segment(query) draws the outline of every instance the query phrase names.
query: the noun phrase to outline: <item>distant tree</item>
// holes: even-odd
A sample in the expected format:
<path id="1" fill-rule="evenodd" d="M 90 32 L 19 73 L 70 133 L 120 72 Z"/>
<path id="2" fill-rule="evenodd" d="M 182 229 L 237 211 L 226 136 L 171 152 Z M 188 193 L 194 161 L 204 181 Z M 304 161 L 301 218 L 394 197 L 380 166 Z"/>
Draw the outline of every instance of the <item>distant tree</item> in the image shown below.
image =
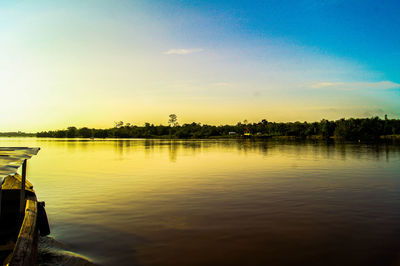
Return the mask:
<path id="1" fill-rule="evenodd" d="M 81 137 L 86 138 L 91 138 L 93 134 L 92 130 L 86 127 L 82 127 L 84 128 L 80 128 L 78 131 L 78 135 Z"/>
<path id="2" fill-rule="evenodd" d="M 72 127 L 68 127 L 67 130 L 67 137 L 69 138 L 73 138 L 77 136 L 77 128 L 73 126 Z"/>
<path id="3" fill-rule="evenodd" d="M 175 114 L 171 114 L 169 115 L 169 119 L 168 123 L 169 125 L 174 127 L 179 125 L 177 121 L 177 116 Z"/>
<path id="4" fill-rule="evenodd" d="M 122 121 L 118 121 L 120 122 L 114 122 L 115 126 L 115 128 L 119 128 L 123 126 L 124 124 L 124 122 Z"/>
<path id="5" fill-rule="evenodd" d="M 171 114 L 168 121 L 169 125 L 155 125 L 147 122 L 142 126 L 133 126 L 129 124 L 125 124 L 121 121 L 115 123 L 115 127 L 107 129 L 92 129 L 85 127 L 78 129 L 75 127 L 69 127 L 63 130 L 50 131 L 37 133 L 37 137 L 55 137 L 59 138 L 70 137 L 82 137 L 87 138 L 91 137 L 102 138 L 112 137 L 121 138 L 138 138 L 165 137 L 168 135 L 172 138 L 206 138 L 220 136 L 228 136 L 230 132 L 236 132 L 239 136 L 247 130 L 253 132 L 257 135 L 268 136 L 292 136 L 298 138 L 302 138 L 311 137 L 317 135 L 327 139 L 332 137 L 349 140 L 375 140 L 380 138 L 381 136 L 400 133 L 400 119 L 388 119 L 386 116 L 384 120 L 378 117 L 366 118 L 353 118 L 331 121 L 323 119 L 319 122 L 308 123 L 306 122 L 290 122 L 284 123 L 270 122 L 263 120 L 257 123 L 247 123 L 247 121 L 239 122 L 235 125 L 226 125 L 214 126 L 197 123 L 178 125 L 176 114 Z"/>
<path id="6" fill-rule="evenodd" d="M 110 130 L 104 129 L 96 129 L 94 132 L 94 137 L 97 138 L 105 138 L 110 137 L 112 136 L 110 132 Z"/>
<path id="7" fill-rule="evenodd" d="M 320 123 L 320 127 L 319 131 L 321 136 L 325 138 L 328 138 L 334 134 L 336 125 L 335 123 L 324 119 L 322 119 Z M 340 131 L 339 129 L 338 133 Z M 342 121 L 341 119 L 340 121 Z"/>
<path id="8" fill-rule="evenodd" d="M 58 130 L 57 132 L 56 130 L 55 137 L 58 138 L 65 138 L 67 135 L 67 131 L 63 130 Z"/>

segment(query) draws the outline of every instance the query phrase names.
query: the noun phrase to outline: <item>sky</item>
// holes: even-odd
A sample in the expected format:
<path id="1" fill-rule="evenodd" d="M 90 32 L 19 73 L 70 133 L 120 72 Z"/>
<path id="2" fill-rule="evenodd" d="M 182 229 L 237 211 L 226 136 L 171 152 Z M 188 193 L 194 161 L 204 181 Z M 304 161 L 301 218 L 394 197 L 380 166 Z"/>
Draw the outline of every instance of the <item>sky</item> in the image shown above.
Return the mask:
<path id="1" fill-rule="evenodd" d="M 400 1 L 341 0 L 253 1 L 104 1 L 98 0 L 76 1 L 4 1 L 0 2 L 0 131 L 22 131 L 31 132 L 65 128 L 69 126 L 105 128 L 112 127 L 115 120 L 143 126 L 145 122 L 167 124 L 169 114 L 176 114 L 180 123 L 200 122 L 206 124 L 235 124 L 240 121 L 258 122 L 263 119 L 270 121 L 318 121 L 324 118 L 333 120 L 341 118 L 383 116 L 388 113 L 389 118 L 400 118 Z"/>

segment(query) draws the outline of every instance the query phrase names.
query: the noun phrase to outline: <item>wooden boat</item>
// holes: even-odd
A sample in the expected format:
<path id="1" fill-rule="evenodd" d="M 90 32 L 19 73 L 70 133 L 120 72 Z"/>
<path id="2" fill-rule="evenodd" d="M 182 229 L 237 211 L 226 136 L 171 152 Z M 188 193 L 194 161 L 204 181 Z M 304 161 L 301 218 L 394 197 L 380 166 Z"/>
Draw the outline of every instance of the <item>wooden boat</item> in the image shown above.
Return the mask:
<path id="1" fill-rule="evenodd" d="M 19 265 L 36 265 L 39 233 L 41 236 L 50 234 L 48 222 L 44 207 L 44 202 L 38 202 L 32 184 L 26 180 L 26 174 L 27 160 L 38 153 L 39 148 L 24 148 L 20 147 L 14 148 L 9 147 L 3 148 L 0 147 L 0 259 L 3 265 L 8 265 L 12 266 Z M 21 176 L 16 172 L 22 165 Z"/>

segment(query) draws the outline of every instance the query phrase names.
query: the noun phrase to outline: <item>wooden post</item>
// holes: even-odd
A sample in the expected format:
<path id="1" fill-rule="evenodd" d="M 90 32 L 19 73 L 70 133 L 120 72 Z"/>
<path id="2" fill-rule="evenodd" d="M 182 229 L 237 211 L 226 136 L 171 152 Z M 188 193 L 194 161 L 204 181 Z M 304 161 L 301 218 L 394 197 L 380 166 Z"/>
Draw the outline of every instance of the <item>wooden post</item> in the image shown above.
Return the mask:
<path id="1" fill-rule="evenodd" d="M 21 182 L 20 199 L 20 217 L 23 217 L 25 208 L 25 190 L 26 176 L 27 160 L 25 159 L 22 165 L 22 175 Z"/>
<path id="2" fill-rule="evenodd" d="M 2 181 L 0 177 L 0 179 L 0 216 L 1 218 L 1 213 L 2 207 L 1 209 L 2 199 L 2 184 L 4 180 L 4 178 Z"/>

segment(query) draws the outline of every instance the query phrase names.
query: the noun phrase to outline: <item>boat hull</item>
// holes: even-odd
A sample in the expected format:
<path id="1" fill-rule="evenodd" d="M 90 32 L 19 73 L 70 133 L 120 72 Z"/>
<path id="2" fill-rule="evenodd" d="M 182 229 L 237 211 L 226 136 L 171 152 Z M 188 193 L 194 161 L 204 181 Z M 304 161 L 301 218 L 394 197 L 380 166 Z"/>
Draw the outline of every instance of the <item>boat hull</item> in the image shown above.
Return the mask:
<path id="1" fill-rule="evenodd" d="M 46 214 L 44 208 L 44 203 L 38 202 L 32 185 L 28 182 L 26 182 L 25 210 L 21 215 L 20 210 L 20 204 L 19 199 L 21 183 L 20 176 L 16 175 L 7 177 L 3 185 L 2 196 L 2 210 L 0 223 L 1 225 L 2 242 L 0 244 L 0 257 L 3 265 L 8 265 L 12 266 L 21 265 L 36 265 L 38 249 L 38 244 L 39 234 L 46 235 L 50 233 Z"/>

